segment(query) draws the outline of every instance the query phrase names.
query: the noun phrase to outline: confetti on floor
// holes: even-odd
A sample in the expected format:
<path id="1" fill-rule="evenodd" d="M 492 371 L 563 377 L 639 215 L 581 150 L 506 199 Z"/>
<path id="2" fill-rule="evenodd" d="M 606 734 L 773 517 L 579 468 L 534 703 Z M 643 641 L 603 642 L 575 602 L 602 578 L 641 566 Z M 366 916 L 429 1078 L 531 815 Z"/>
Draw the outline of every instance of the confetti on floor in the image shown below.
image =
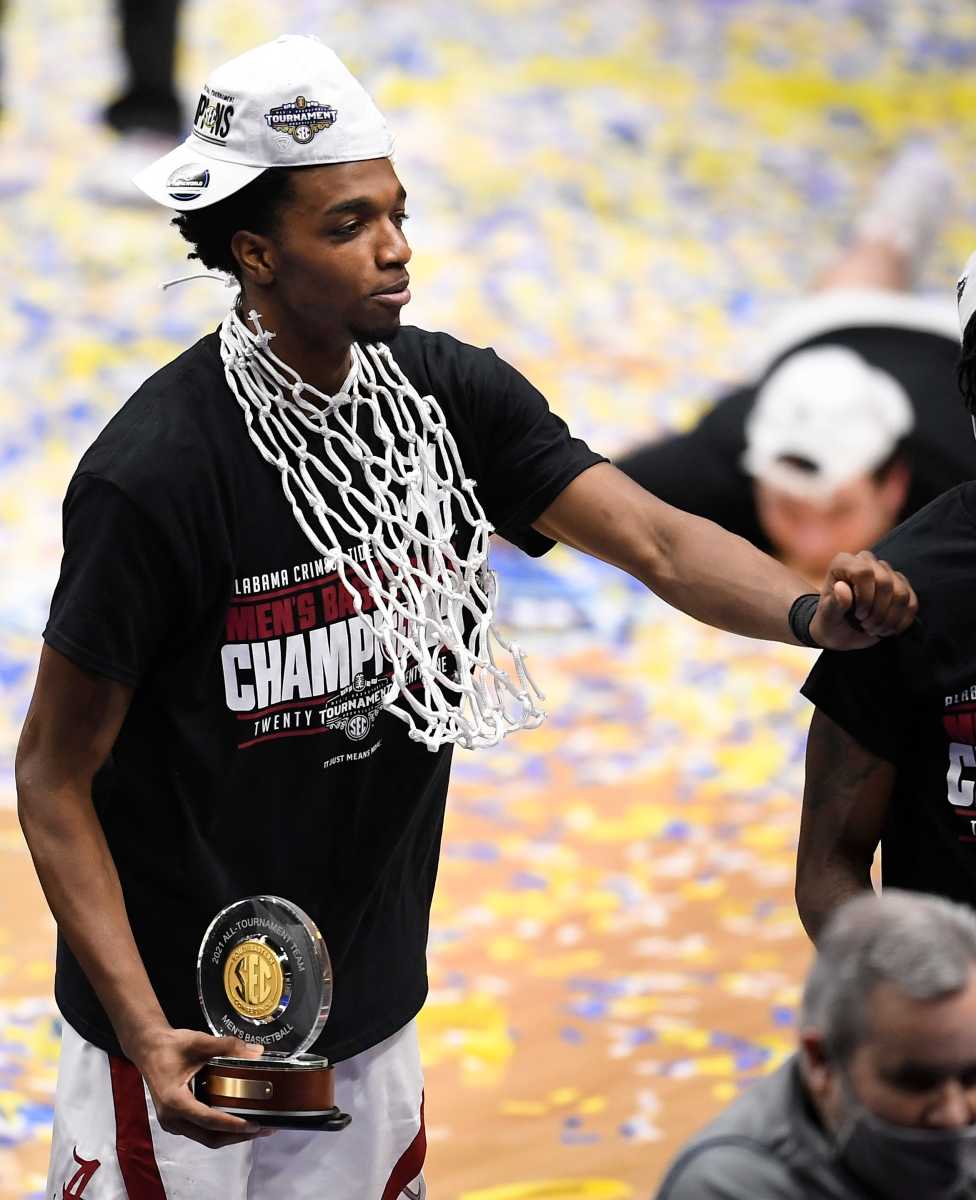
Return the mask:
<path id="1" fill-rule="evenodd" d="M 654 432 L 686 427 L 718 388 L 741 372 L 764 328 L 831 257 L 874 175 L 907 136 L 933 136 L 965 185 L 974 148 L 976 16 L 970 6 L 888 0 L 701 0 L 687 4 L 540 0 L 348 4 L 201 0 L 186 5 L 179 72 L 188 97 L 212 65 L 284 30 L 318 32 L 363 76 L 395 128 L 398 169 L 408 189 L 415 298 L 406 319 L 496 349 L 531 378 L 579 434 L 610 455 Z M 807 710 L 795 691 L 811 659 L 804 650 L 762 646 L 695 626 L 608 568 L 560 550 L 538 562 L 498 546 L 504 617 L 526 647 L 552 716 L 546 725 L 493 751 L 458 756 L 431 935 L 431 998 L 423 1014 L 431 1194 L 441 1200 L 618 1200 L 649 1195 L 679 1141 L 790 1050 L 798 985 L 809 954 L 790 895 Z M 11 288 L 0 335 L 4 367 L 0 402 L 0 832 L 0 1198 L 43 1197 L 58 1029 L 50 994 L 52 931 L 15 824 L 11 765 L 60 552 L 59 502 L 74 463 L 101 425 L 147 374 L 221 319 L 229 293 L 207 281 L 159 290 L 186 267 L 179 239 L 161 211 L 98 204 L 94 190 L 115 148 L 97 116 L 120 76 L 110 6 L 71 0 L 8 4 L 0 133 L 0 248 Z M 970 249 L 974 196 L 962 196 L 920 281 L 945 294 Z"/>

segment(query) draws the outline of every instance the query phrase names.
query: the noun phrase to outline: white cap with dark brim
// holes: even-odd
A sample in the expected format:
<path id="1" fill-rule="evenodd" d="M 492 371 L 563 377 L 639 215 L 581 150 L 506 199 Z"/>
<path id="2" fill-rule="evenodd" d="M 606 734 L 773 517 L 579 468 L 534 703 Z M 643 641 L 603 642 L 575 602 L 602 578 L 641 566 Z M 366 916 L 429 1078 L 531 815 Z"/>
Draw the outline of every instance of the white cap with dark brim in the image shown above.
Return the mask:
<path id="1" fill-rule="evenodd" d="M 803 349 L 789 356 L 764 380 L 746 424 L 746 450 L 741 462 L 746 473 L 807 500 L 822 501 L 851 480 L 880 466 L 914 426 L 914 412 L 908 393 L 891 374 L 871 366 L 852 350 L 836 344 Z"/>
<path id="2" fill-rule="evenodd" d="M 387 124 L 370 97 L 332 50 L 310 35 L 286 35 L 251 50 L 222 65 L 209 76 L 198 101 L 191 134 L 184 143 L 133 177 L 137 186 L 159 204 L 182 212 L 207 207 L 239 191 L 268 168 L 319 165 L 389 158 L 394 148 Z"/>

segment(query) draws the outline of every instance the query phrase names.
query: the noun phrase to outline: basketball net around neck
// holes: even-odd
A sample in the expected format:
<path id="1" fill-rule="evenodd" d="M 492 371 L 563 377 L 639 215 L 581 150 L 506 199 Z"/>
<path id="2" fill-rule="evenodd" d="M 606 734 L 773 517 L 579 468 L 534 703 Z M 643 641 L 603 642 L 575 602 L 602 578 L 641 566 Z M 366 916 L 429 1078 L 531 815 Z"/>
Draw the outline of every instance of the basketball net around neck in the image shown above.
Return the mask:
<path id="1" fill-rule="evenodd" d="M 475 494 L 475 482 L 464 475 L 456 443 L 434 396 L 421 397 L 402 372 L 386 344 L 352 344 L 352 367 L 340 392 L 330 397 L 308 384 L 268 348 L 274 333 L 263 329 L 258 312 L 248 312 L 253 331 L 232 308 L 219 330 L 225 377 L 242 410 L 250 438 L 264 460 L 279 472 L 283 491 L 298 524 L 348 592 L 356 613 L 371 624 L 392 675 L 382 706 L 409 726 L 409 736 L 433 751 L 450 742 L 468 749 L 493 745 L 515 730 L 539 726 L 546 714 L 535 703 L 544 698 L 527 671 L 522 650 L 499 634 L 493 622 L 499 584 L 487 561 L 491 527 Z M 474 532 L 465 556 L 453 542 L 460 520 Z M 515 678 L 497 661 L 499 649 L 509 655 Z M 354 486 L 354 470 L 366 488 Z"/>

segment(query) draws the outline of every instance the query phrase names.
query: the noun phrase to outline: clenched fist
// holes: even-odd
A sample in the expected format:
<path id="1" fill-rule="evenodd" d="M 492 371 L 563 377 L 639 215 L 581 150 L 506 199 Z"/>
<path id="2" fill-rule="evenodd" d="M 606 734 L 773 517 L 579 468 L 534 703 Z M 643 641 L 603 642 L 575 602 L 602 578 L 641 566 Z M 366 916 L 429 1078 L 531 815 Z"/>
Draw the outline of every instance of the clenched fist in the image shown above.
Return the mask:
<path id="1" fill-rule="evenodd" d="M 874 644 L 881 638 L 902 634 L 914 621 L 918 608 L 918 600 L 907 578 L 867 550 L 856 554 L 840 553 L 832 560 L 822 587 L 819 604 L 810 626 L 810 633 L 820 646 L 833 650 L 861 649 Z"/>

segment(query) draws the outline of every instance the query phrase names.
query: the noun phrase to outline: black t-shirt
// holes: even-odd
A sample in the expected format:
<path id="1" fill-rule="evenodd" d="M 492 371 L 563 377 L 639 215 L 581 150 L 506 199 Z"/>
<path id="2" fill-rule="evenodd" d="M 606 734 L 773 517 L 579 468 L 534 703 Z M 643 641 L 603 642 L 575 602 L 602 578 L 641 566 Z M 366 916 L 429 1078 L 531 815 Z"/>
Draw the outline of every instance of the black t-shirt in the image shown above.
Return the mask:
<path id="1" fill-rule="evenodd" d="M 907 518 L 941 493 L 972 477 L 976 466 L 976 454 L 968 417 L 960 400 L 954 372 L 959 352 L 958 342 L 929 331 L 883 327 L 834 329 L 792 347 L 773 362 L 761 379 L 725 394 L 690 432 L 645 445 L 616 460 L 617 467 L 659 498 L 683 510 L 710 519 L 767 551 L 773 548 L 757 517 L 752 478 L 740 466 L 746 443 L 745 425 L 763 382 L 775 368 L 798 351 L 834 344 L 852 350 L 873 366 L 887 372 L 903 385 L 912 403 L 916 424 L 903 446 L 912 470 L 909 493 L 899 519 Z"/>
<path id="2" fill-rule="evenodd" d="M 367 616 L 357 616 L 347 593 L 295 521 L 276 469 L 261 460 L 225 378 L 214 333 L 157 373 L 122 407 L 82 458 L 64 503 L 64 557 L 44 640 L 79 665 L 131 685 L 136 691 L 111 756 L 94 779 L 94 801 L 120 876 L 134 936 L 165 1013 L 175 1027 L 205 1028 L 194 985 L 197 950 L 207 925 L 220 909 L 243 896 L 279 894 L 303 907 L 320 927 L 330 952 L 336 984 L 332 1013 L 315 1049 L 335 1061 L 350 1057 L 393 1033 L 415 1015 L 426 997 L 426 943 L 451 758 L 450 748 L 434 753 L 408 738 L 404 722 L 379 707 L 384 662 Z M 444 335 L 405 327 L 391 346 L 394 357 L 419 394 L 436 396 L 488 519 L 507 539 L 534 555 L 553 545 L 529 526 L 576 476 L 601 459 L 571 434 L 531 384 L 489 350 L 474 349 Z M 59 941 L 55 996 L 67 1020 L 92 1043 L 118 1053 L 111 1025 L 64 940 Z M 462 520 L 455 539 L 459 546 L 471 537 Z"/>
<path id="3" fill-rule="evenodd" d="M 814 704 L 868 750 L 897 767 L 895 789 L 881 837 L 883 885 L 933 893 L 971 904 L 976 903 L 976 610 L 971 596 L 976 569 L 976 483 L 966 483 L 941 496 L 882 540 L 875 552 L 909 577 L 920 599 L 919 619 L 907 634 L 855 653 L 823 652 L 801 690 Z"/>

